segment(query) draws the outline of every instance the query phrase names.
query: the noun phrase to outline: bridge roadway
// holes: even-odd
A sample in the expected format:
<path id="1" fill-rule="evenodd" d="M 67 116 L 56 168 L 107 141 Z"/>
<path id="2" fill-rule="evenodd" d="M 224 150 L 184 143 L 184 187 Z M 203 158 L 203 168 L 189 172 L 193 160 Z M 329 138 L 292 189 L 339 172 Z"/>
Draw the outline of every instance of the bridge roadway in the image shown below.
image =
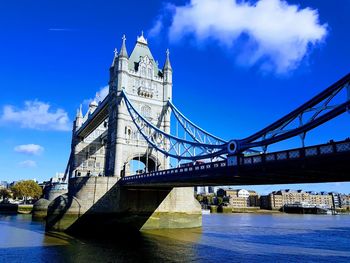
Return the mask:
<path id="1" fill-rule="evenodd" d="M 347 140 L 302 148 L 293 149 L 284 151 L 240 157 L 232 156 L 223 161 L 195 165 L 188 167 L 182 167 L 160 171 L 151 172 L 138 175 L 126 176 L 119 181 L 122 186 L 128 188 L 165 188 L 209 185 L 207 186 L 224 185 L 252 185 L 275 184 L 313 183 L 332 182 L 341 182 L 350 181 L 350 139 Z"/>

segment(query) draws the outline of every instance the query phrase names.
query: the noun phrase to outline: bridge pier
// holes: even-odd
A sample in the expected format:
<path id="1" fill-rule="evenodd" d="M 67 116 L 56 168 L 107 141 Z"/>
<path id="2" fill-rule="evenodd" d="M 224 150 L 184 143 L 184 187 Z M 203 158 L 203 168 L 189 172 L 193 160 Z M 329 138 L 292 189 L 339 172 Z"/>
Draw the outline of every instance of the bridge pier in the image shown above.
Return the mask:
<path id="1" fill-rule="evenodd" d="M 64 231 L 75 234 L 90 234 L 117 233 L 123 230 L 136 230 L 174 228 L 187 228 L 200 227 L 202 224 L 201 207 L 193 195 L 193 188 L 175 188 L 153 189 L 131 189 L 122 187 L 117 183 L 117 179 L 113 177 L 78 177 L 70 179 L 68 193 L 60 196 L 50 203 L 48 210 L 46 225 L 47 230 Z"/>

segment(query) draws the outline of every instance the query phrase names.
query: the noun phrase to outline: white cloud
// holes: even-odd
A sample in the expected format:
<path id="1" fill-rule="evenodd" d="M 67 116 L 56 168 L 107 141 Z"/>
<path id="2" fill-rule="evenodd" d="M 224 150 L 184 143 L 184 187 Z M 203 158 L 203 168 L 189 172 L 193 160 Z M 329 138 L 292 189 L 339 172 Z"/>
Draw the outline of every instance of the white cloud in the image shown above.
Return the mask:
<path id="1" fill-rule="evenodd" d="M 98 92 L 97 91 L 94 98 L 86 99 L 83 101 L 83 104 L 89 105 L 91 101 L 92 102 L 94 99 L 97 103 L 98 102 L 104 101 L 102 100 L 108 95 L 109 91 L 109 86 L 104 86 L 103 88 L 102 86 Z"/>
<path id="2" fill-rule="evenodd" d="M 37 163 L 35 161 L 31 160 L 26 160 L 21 162 L 20 161 L 19 165 L 24 168 L 33 168 L 37 167 Z"/>
<path id="3" fill-rule="evenodd" d="M 36 100 L 34 101 L 26 101 L 23 109 L 18 109 L 11 105 L 4 106 L 2 115 L 0 118 L 0 123 L 8 123 L 19 124 L 21 128 L 26 128 L 44 130 L 48 130 L 67 131 L 71 130 L 71 126 L 67 112 L 62 109 L 50 110 L 50 104 L 42 102 Z"/>
<path id="4" fill-rule="evenodd" d="M 27 144 L 25 145 L 19 145 L 14 148 L 15 151 L 19 153 L 22 153 L 32 155 L 37 155 L 41 154 L 44 150 L 45 149 L 41 146 L 36 144 Z"/>
<path id="5" fill-rule="evenodd" d="M 228 0 L 191 0 L 186 6 L 175 6 L 165 9 L 165 13 L 171 11 L 172 20 L 169 30 L 169 37 L 171 42 L 177 42 L 186 36 L 193 36 L 199 45 L 209 40 L 214 40 L 222 46 L 229 48 L 231 52 L 237 55 L 237 61 L 248 66 L 258 64 L 263 68 L 282 73 L 295 69 L 306 55 L 312 46 L 324 40 L 327 33 L 327 25 L 320 24 L 318 11 L 310 8 L 302 9 L 295 5 L 291 5 L 282 0 L 259 0 L 252 3 L 248 1 Z M 164 19 L 165 14 L 161 14 L 160 19 Z M 158 20 L 154 30 L 158 28 Z"/>
<path id="6" fill-rule="evenodd" d="M 158 35 L 161 31 L 163 28 L 162 17 L 158 18 L 160 19 L 157 19 L 153 27 L 149 30 L 148 35 L 150 37 L 154 37 Z"/>

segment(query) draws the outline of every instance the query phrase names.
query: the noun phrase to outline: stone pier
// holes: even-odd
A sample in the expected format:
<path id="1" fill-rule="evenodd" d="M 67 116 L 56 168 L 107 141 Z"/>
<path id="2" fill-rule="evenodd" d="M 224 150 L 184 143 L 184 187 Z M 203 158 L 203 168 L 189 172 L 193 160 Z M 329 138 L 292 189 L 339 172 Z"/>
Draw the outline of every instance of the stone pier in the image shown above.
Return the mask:
<path id="1" fill-rule="evenodd" d="M 193 188 L 153 189 L 124 189 L 119 186 L 115 177 L 78 177 L 70 179 L 68 193 L 60 196 L 50 203 L 48 210 L 47 221 L 47 230 L 64 231 L 75 234 L 88 234 L 117 233 L 122 230 L 136 230 L 174 228 L 187 228 L 200 227 L 202 224 L 201 206 L 194 197 Z"/>
<path id="2" fill-rule="evenodd" d="M 33 219 L 40 220 L 46 219 L 48 207 L 51 201 L 52 201 L 59 196 L 60 196 L 67 193 L 67 189 L 64 184 L 60 183 L 62 184 L 56 183 L 58 184 L 53 184 L 46 187 L 45 186 L 43 197 L 38 200 L 33 206 L 32 215 Z"/>

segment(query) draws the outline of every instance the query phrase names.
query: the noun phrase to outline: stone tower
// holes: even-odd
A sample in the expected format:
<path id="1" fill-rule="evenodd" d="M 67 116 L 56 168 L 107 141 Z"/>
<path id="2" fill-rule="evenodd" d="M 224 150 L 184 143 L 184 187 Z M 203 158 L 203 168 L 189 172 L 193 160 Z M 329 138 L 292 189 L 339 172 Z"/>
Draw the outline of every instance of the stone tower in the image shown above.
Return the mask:
<path id="1" fill-rule="evenodd" d="M 129 164 L 133 160 L 138 160 L 144 163 L 147 171 L 169 169 L 169 159 L 149 146 L 136 127 L 128 111 L 122 92 L 126 93 L 128 98 L 137 111 L 150 122 L 166 133 L 170 134 L 170 114 L 167 101 L 172 99 L 172 70 L 168 50 L 163 68 L 159 68 L 150 51 L 147 41 L 142 34 L 137 40 L 130 57 L 126 48 L 126 39 L 124 35 L 119 55 L 116 50 L 110 70 L 109 95 L 99 104 L 93 100 L 90 104 L 87 112 L 84 116 L 80 107 L 73 125 L 72 148 L 68 193 L 60 196 L 50 203 L 47 215 L 46 228 L 50 230 L 60 230 L 79 233 L 91 232 L 100 233 L 104 232 L 109 234 L 113 230 L 132 227 L 138 230 L 147 229 L 174 228 L 189 228 L 201 226 L 201 206 L 194 197 L 193 188 L 141 189 L 130 189 L 120 186 L 117 182 L 123 176 L 127 176 L 131 173 Z"/>
<path id="2" fill-rule="evenodd" d="M 108 126 L 105 171 L 105 175 L 118 177 L 130 175 L 130 161 L 134 160 L 138 160 L 144 163 L 146 171 L 151 171 L 159 169 L 166 169 L 169 165 L 169 160 L 163 155 L 150 148 L 142 136 L 138 131 L 131 118 L 120 93 L 124 90 L 134 107 L 147 119 L 160 129 L 168 133 L 170 132 L 170 115 L 167 108 L 167 101 L 171 99 L 172 91 L 172 69 L 170 63 L 168 50 L 166 53 L 166 60 L 163 69 L 158 69 L 158 63 L 153 57 L 148 45 L 147 41 L 142 34 L 137 40 L 134 48 L 130 56 L 128 55 L 125 35 L 122 39 L 122 45 L 119 54 L 115 51 L 115 56 L 110 70 L 109 93 L 109 113 Z"/>

